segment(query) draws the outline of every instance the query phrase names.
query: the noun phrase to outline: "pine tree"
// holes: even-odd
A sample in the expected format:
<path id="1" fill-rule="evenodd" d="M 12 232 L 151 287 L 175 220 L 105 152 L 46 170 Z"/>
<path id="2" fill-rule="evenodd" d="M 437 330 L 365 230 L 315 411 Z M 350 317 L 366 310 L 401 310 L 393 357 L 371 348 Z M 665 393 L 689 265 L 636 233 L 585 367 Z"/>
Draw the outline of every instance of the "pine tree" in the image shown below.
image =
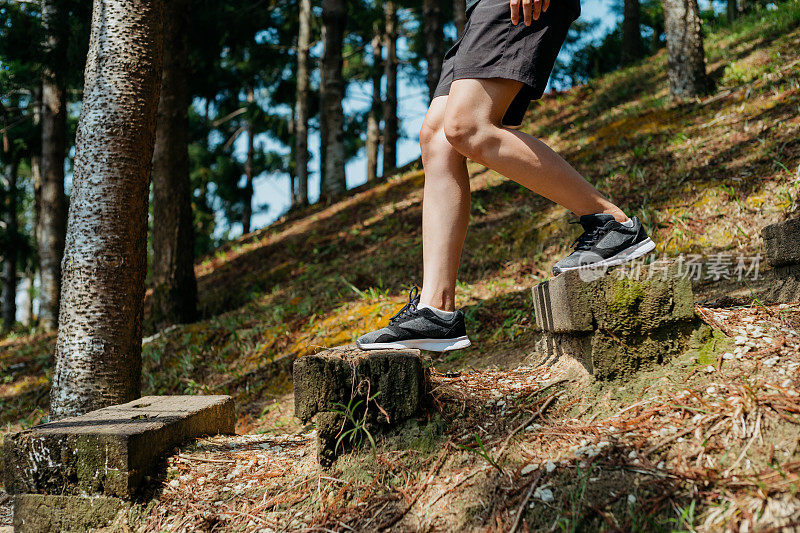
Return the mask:
<path id="1" fill-rule="evenodd" d="M 697 0 L 663 0 L 668 58 L 668 76 L 671 96 L 677 98 L 689 98 L 698 96 L 707 92 L 709 88 L 709 80 L 706 74 L 706 67 L 700 14 Z"/>
<path id="2" fill-rule="evenodd" d="M 193 322 L 197 316 L 197 286 L 194 270 L 193 224 L 191 208 L 191 188 L 189 172 L 188 137 L 188 110 L 190 103 L 188 26 L 189 0 L 172 0 L 165 4 L 163 70 L 157 120 L 156 141 L 153 158 L 153 227 L 152 300 L 151 321 L 158 329 L 170 324 Z"/>

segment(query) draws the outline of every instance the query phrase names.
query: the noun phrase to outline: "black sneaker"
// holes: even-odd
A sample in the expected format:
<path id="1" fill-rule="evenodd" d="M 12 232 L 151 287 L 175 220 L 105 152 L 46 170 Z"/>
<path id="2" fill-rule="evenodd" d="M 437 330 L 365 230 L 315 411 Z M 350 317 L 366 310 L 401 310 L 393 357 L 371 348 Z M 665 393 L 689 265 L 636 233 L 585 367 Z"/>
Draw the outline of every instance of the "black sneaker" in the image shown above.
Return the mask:
<path id="1" fill-rule="evenodd" d="M 414 286 L 409 293 L 409 302 L 395 315 L 391 319 L 387 327 L 365 334 L 357 340 L 357 346 L 364 350 L 408 348 L 420 349 L 441 352 L 465 348 L 471 344 L 466 334 L 463 311 L 457 310 L 449 321 L 440 317 L 428 308 L 418 309 L 419 299 L 418 289 Z"/>
<path id="2" fill-rule="evenodd" d="M 640 221 L 635 217 L 631 217 L 633 224 L 629 227 L 615 220 L 613 216 L 608 214 L 581 215 L 579 222 L 584 227 L 584 232 L 574 243 L 574 250 L 570 255 L 556 263 L 552 268 L 555 275 L 568 271 L 589 268 L 601 268 L 615 266 L 633 260 L 646 254 L 655 248 L 655 244 L 647 235 Z"/>

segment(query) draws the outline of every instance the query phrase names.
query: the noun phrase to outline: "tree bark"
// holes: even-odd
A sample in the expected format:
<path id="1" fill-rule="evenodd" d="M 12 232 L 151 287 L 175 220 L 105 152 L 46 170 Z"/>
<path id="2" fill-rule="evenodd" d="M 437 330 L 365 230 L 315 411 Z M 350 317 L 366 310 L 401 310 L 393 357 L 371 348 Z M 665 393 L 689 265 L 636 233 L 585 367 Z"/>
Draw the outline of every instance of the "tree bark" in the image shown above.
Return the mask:
<path id="1" fill-rule="evenodd" d="M 383 175 L 387 176 L 389 172 L 397 167 L 398 118 L 397 113 L 397 83 L 398 63 L 396 47 L 397 35 L 397 20 L 396 5 L 393 0 L 388 0 L 384 2 L 385 28 L 385 36 L 384 43 L 387 53 L 385 64 L 386 90 L 386 97 L 384 103 L 383 165 Z"/>
<path id="2" fill-rule="evenodd" d="M 643 56 L 643 43 L 640 25 L 640 4 L 639 0 L 624 0 L 624 9 L 622 39 L 622 48 L 621 61 L 623 65 L 629 64 L 639 59 Z"/>
<path id="3" fill-rule="evenodd" d="M 148 193 L 161 79 L 162 4 L 160 0 L 95 0 L 81 114 L 77 130 L 76 151 L 64 263 L 64 272 L 50 411 L 51 420 L 83 414 L 97 408 L 133 400 L 140 395 L 142 320 L 147 254 L 146 246 Z"/>
<path id="4" fill-rule="evenodd" d="M 737 0 L 727 0 L 726 6 L 727 18 L 728 22 L 731 23 L 736 19 L 738 15 L 738 11 Z"/>
<path id="5" fill-rule="evenodd" d="M 367 182 L 378 180 L 378 156 L 380 141 L 380 122 L 381 108 L 383 104 L 381 96 L 382 62 L 382 41 L 383 37 L 380 24 L 376 24 L 375 33 L 371 43 L 372 51 L 372 102 L 368 117 L 365 148 L 367 161 Z"/>
<path id="6" fill-rule="evenodd" d="M 322 65 L 324 76 L 324 104 L 326 135 L 322 140 L 326 151 L 324 180 L 322 184 L 322 197 L 329 200 L 342 196 L 346 190 L 344 138 L 344 118 L 342 106 L 345 90 L 342 71 L 343 65 L 342 51 L 346 18 L 346 5 L 344 0 L 322 0 L 322 17 L 325 30 L 324 51 Z"/>
<path id="7" fill-rule="evenodd" d="M 248 139 L 248 145 L 246 159 L 244 167 L 245 174 L 244 205 L 242 217 L 243 235 L 251 232 L 253 188 L 254 170 L 253 164 L 255 152 L 254 129 L 253 121 L 252 117 L 247 116 L 246 121 L 246 132 Z M 254 89 L 251 84 L 247 90 L 247 103 L 250 108 L 255 101 L 254 94 Z"/>
<path id="8" fill-rule="evenodd" d="M 453 6 L 454 12 L 454 22 L 456 29 L 457 37 L 460 37 L 463 33 L 467 18 L 466 17 L 466 0 L 454 0 Z"/>
<path id="9" fill-rule="evenodd" d="M 17 188 L 18 160 L 14 156 L 9 154 L 5 167 L 5 179 L 7 191 L 4 204 L 5 231 L 10 244 L 3 255 L 2 304 L 3 331 L 9 331 L 16 321 L 16 292 L 18 280 L 17 271 L 17 249 L 18 231 L 17 208 Z M 4 143 L 8 147 L 7 138 Z"/>
<path id="10" fill-rule="evenodd" d="M 42 22 L 45 35 L 45 65 L 42 78 L 42 109 L 41 126 L 42 130 L 41 169 L 40 237 L 38 244 L 41 282 L 39 311 L 41 328 L 48 332 L 57 328 L 61 277 L 61 265 L 64 249 L 66 226 L 66 202 L 64 188 L 64 169 L 66 145 L 66 86 L 64 68 L 66 61 L 67 38 L 69 29 L 66 8 L 63 0 L 42 0 Z"/>
<path id="11" fill-rule="evenodd" d="M 156 127 L 156 141 L 153 158 L 153 210 L 152 323 L 158 330 L 170 324 L 193 322 L 197 317 L 197 286 L 194 270 L 194 243 L 188 146 L 188 109 L 191 97 L 188 84 L 189 70 L 188 18 L 190 5 L 189 0 L 171 0 L 164 4 L 164 38 L 163 69 Z"/>
<path id="12" fill-rule="evenodd" d="M 444 41 L 442 17 L 440 4 L 440 0 L 423 0 L 423 19 L 426 55 L 426 60 L 428 68 L 426 77 L 429 93 L 429 99 L 432 99 L 441 74 L 444 51 L 443 46 Z"/>
<path id="13" fill-rule="evenodd" d="M 292 202 L 298 206 L 308 205 L 308 172 L 309 154 L 308 150 L 309 92 L 309 51 L 311 36 L 311 0 L 299 0 L 300 5 L 299 14 L 299 26 L 297 50 L 297 81 L 295 115 L 295 160 L 297 189 L 292 187 L 293 194 L 296 194 L 296 200 Z"/>
<path id="14" fill-rule="evenodd" d="M 697 0 L 663 0 L 668 58 L 668 76 L 670 88 L 670 95 L 675 98 L 690 98 L 698 96 L 707 92 L 709 88 L 709 81 L 707 76 L 700 15 Z"/>

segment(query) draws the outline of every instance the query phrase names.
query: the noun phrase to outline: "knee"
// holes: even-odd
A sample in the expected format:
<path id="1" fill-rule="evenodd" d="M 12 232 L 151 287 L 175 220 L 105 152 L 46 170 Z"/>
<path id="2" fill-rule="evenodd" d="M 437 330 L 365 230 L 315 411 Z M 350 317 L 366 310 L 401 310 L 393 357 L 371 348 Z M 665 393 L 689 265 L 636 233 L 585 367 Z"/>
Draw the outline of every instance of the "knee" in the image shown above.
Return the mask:
<path id="1" fill-rule="evenodd" d="M 465 156 L 474 159 L 478 156 L 481 145 L 481 140 L 483 129 L 480 123 L 467 113 L 455 112 L 451 113 L 449 112 L 445 115 L 444 124 L 444 133 L 447 140 L 453 148 Z"/>
<path id="2" fill-rule="evenodd" d="M 428 153 L 434 149 L 437 136 L 439 133 L 441 125 L 432 124 L 427 118 L 423 123 L 421 128 L 419 137 L 420 141 L 420 148 L 423 153 Z"/>

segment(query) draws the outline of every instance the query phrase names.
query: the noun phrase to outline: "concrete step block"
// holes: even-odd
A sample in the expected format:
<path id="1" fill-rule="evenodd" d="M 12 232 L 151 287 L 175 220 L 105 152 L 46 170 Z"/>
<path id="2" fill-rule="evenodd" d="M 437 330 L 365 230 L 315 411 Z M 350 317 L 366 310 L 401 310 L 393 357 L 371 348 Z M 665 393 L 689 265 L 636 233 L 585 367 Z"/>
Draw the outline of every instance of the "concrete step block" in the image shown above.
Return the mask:
<path id="1" fill-rule="evenodd" d="M 68 496 L 37 494 L 20 494 L 14 496 L 14 532 L 19 533 L 81 533 L 108 526 L 118 520 L 123 523 L 131 506 L 131 502 L 115 497 L 99 496 Z"/>
<path id="2" fill-rule="evenodd" d="M 612 379 L 629 374 L 648 365 L 662 362 L 685 349 L 690 336 L 697 325 L 694 308 L 694 299 L 689 279 L 681 274 L 674 263 L 640 279 L 628 279 L 613 270 L 604 275 L 575 271 L 564 273 L 534 287 L 533 294 L 537 325 L 543 331 L 537 343 L 537 352 L 545 356 L 545 364 L 566 356 L 576 360 L 598 379 Z"/>
<path id="3" fill-rule="evenodd" d="M 762 231 L 762 235 L 765 247 L 765 255 L 768 263 L 774 267 L 779 267 L 791 265 L 800 264 L 800 218 L 795 218 L 767 226 Z"/>
<path id="4" fill-rule="evenodd" d="M 47 423 L 7 436 L 4 445 L 6 491 L 12 494 L 78 495 L 97 495 L 131 498 L 162 455 L 173 447 L 190 439 L 206 435 L 233 434 L 235 421 L 234 402 L 230 396 L 148 396 L 129 403 L 107 407 L 80 416 Z"/>
<path id="5" fill-rule="evenodd" d="M 341 415 L 349 408 L 359 417 L 363 417 L 371 427 L 378 428 L 392 426 L 419 414 L 425 402 L 427 379 L 420 351 L 408 349 L 363 351 L 352 345 L 333 348 L 313 355 L 300 356 L 294 363 L 294 384 L 295 416 L 308 423 L 316 414 L 317 428 L 317 450 L 320 463 L 328 466 L 336 457 L 336 440 L 345 423 L 345 417 Z"/>
<path id="6" fill-rule="evenodd" d="M 544 332 L 559 333 L 591 332 L 597 329 L 607 330 L 620 334 L 639 334 L 657 329 L 669 323 L 691 320 L 694 316 L 694 300 L 689 278 L 679 274 L 678 265 L 672 264 L 650 276 L 644 275 L 639 279 L 630 279 L 620 276 L 614 269 L 605 275 L 584 271 L 569 271 L 539 284 L 532 289 L 537 324 Z"/>

